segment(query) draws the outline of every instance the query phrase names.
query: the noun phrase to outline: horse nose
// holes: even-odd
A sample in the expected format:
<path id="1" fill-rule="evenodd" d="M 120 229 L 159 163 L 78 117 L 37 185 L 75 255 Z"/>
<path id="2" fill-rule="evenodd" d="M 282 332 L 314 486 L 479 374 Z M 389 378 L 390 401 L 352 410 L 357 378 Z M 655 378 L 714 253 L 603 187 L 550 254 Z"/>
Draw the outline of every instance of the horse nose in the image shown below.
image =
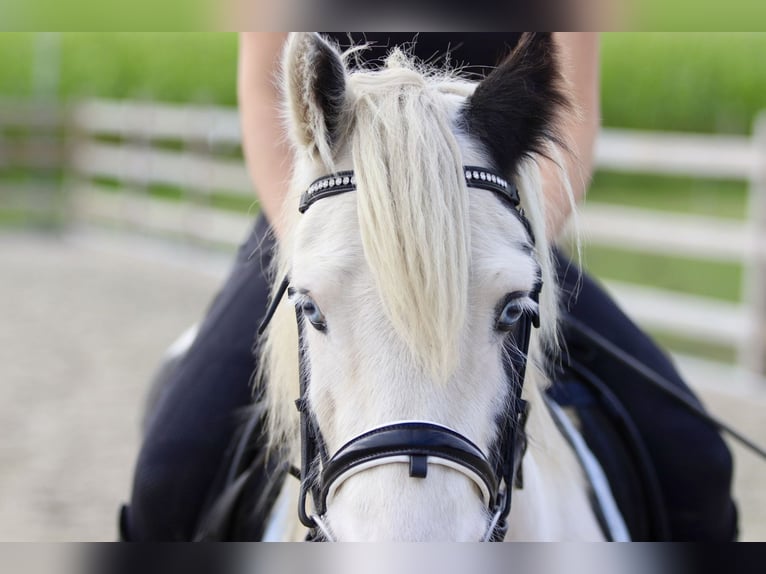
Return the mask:
<path id="1" fill-rule="evenodd" d="M 481 540 L 487 525 L 486 511 L 472 481 L 460 473 L 446 467 L 430 466 L 426 478 L 411 477 L 408 463 L 400 463 L 374 468 L 349 478 L 336 492 L 327 510 L 328 524 L 338 541 L 422 542 L 475 541 Z"/>

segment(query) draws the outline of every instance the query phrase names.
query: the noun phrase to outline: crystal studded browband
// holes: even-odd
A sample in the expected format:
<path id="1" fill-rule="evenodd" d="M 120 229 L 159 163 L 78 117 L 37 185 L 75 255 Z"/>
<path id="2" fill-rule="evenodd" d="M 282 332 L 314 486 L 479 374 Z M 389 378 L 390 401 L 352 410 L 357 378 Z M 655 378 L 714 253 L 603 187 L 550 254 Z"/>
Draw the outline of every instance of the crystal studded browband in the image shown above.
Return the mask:
<path id="1" fill-rule="evenodd" d="M 510 204 L 514 210 L 518 209 L 520 203 L 518 191 L 515 185 L 496 173 L 485 168 L 470 166 L 464 166 L 463 168 L 466 185 L 473 188 L 479 188 L 493 192 L 502 200 Z M 356 179 L 353 171 L 342 171 L 316 179 L 302 195 L 298 211 L 303 214 L 316 200 L 356 190 Z"/>

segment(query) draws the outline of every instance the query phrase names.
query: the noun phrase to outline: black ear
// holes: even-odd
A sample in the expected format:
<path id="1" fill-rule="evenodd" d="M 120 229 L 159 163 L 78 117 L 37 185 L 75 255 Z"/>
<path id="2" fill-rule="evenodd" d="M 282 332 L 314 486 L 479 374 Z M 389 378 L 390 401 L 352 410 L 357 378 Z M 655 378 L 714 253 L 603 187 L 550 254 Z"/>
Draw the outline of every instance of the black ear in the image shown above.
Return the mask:
<path id="1" fill-rule="evenodd" d="M 343 112 L 346 99 L 346 70 L 340 54 L 336 48 L 316 33 L 292 33 L 285 48 L 283 64 L 284 74 L 283 78 L 288 107 L 290 114 L 290 132 L 295 144 L 305 148 L 312 154 L 317 153 L 322 157 L 335 146 L 339 137 Z"/>
<path id="2" fill-rule="evenodd" d="M 497 168 L 508 175 L 514 171 L 522 157 L 532 154 L 545 154 L 545 144 L 549 140 L 565 147 L 556 130 L 557 119 L 562 111 L 570 106 L 565 90 L 563 78 L 560 73 L 553 39 L 551 33 L 525 33 L 512 53 L 485 79 L 479 84 L 463 110 L 463 119 L 469 133 L 479 139 L 487 148 Z"/>

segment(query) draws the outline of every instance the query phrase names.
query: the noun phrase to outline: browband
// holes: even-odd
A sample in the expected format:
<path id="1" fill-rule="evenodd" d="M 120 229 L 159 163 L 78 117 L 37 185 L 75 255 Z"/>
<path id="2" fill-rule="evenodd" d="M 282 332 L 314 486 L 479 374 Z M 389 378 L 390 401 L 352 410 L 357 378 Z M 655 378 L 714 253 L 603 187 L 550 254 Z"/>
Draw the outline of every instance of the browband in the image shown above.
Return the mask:
<path id="1" fill-rule="evenodd" d="M 479 188 L 493 192 L 502 200 L 509 203 L 516 210 L 520 203 L 519 194 L 515 185 L 496 173 L 485 168 L 473 166 L 463 166 L 465 182 L 468 187 Z M 353 171 L 342 171 L 316 179 L 302 195 L 299 206 L 299 212 L 303 213 L 317 200 L 356 190 L 356 178 Z"/>

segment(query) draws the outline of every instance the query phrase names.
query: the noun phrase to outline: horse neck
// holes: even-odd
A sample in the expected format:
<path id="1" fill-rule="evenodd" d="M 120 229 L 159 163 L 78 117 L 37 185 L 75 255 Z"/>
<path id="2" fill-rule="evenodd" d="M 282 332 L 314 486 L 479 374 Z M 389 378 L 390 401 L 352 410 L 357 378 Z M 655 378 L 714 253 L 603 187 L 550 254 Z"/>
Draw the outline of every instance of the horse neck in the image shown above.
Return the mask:
<path id="1" fill-rule="evenodd" d="M 603 536 L 589 500 L 586 481 L 575 454 L 567 440 L 563 437 L 544 402 L 541 389 L 535 380 L 536 376 L 532 372 L 525 384 L 531 406 L 529 418 L 527 423 L 528 449 L 523 462 L 524 488 L 514 491 L 512 508 L 509 518 L 509 530 L 506 540 L 521 541 L 532 541 L 603 540 Z"/>

